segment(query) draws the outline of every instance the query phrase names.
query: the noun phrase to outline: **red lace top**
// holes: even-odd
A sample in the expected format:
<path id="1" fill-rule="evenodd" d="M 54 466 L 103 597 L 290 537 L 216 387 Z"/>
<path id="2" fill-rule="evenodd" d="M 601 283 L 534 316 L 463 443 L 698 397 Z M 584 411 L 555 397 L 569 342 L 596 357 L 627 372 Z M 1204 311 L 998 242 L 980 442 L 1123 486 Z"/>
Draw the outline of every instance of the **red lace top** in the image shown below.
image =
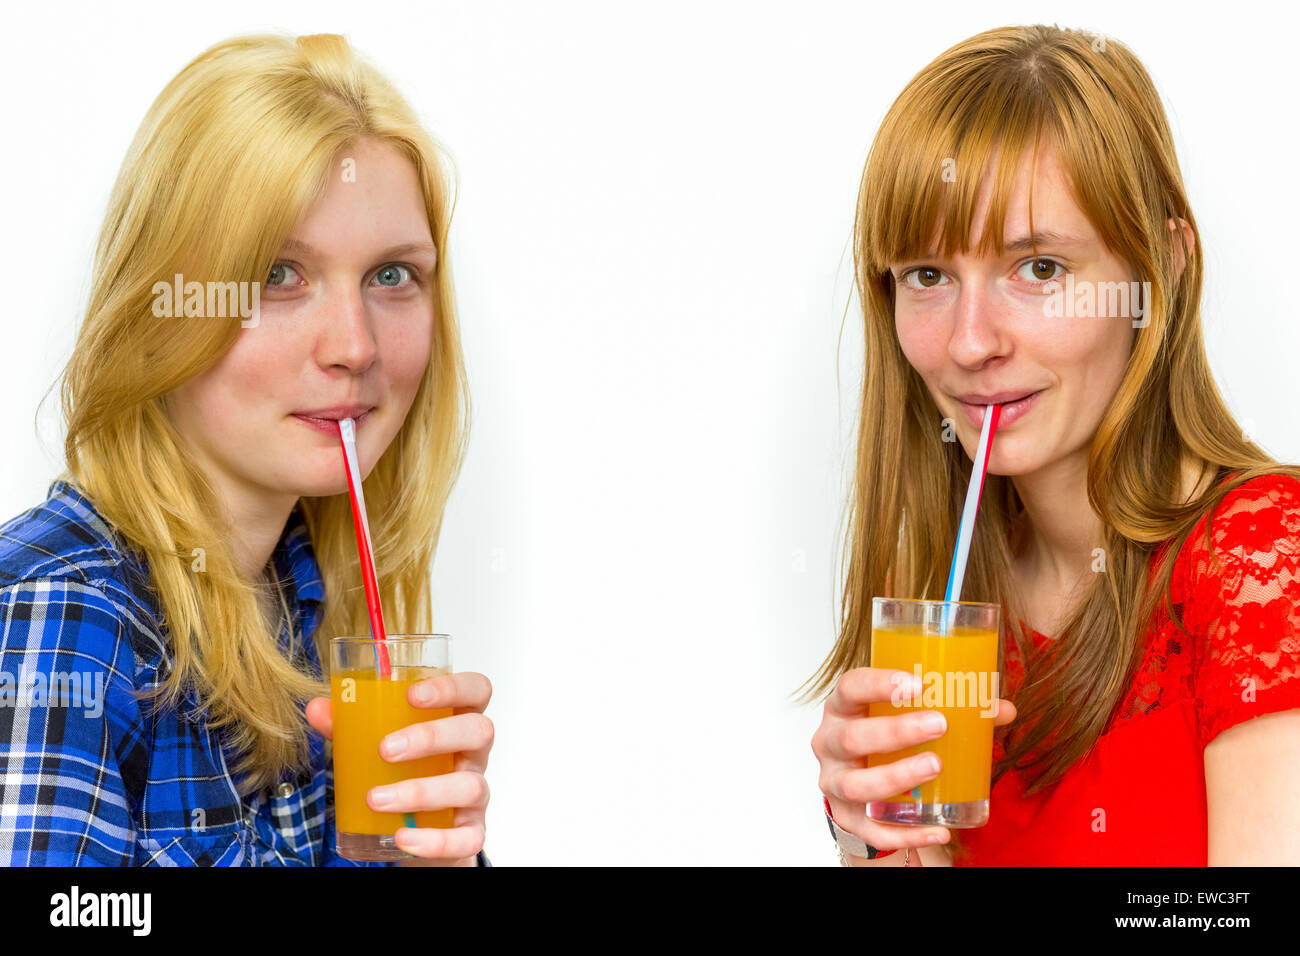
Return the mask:
<path id="1" fill-rule="evenodd" d="M 1093 865 L 1206 866 L 1208 861 L 1208 821 L 1203 749 L 1221 732 L 1244 720 L 1300 707 L 1300 480 L 1282 474 L 1255 477 L 1225 496 L 1213 515 L 1213 561 L 1205 542 L 1205 518 L 1199 522 L 1176 559 L 1169 596 L 1194 639 L 1189 642 L 1158 605 L 1134 683 L 1095 746 L 1054 785 L 1027 798 L 1018 772 L 1006 772 L 990 793 L 990 821 L 985 827 L 960 831 L 967 851 L 956 856 L 954 865 Z M 1026 672 L 1008 635 L 1003 696 L 1013 700 Z M 1041 648 L 1050 638 L 1032 631 L 1033 645 Z M 1001 742 L 995 739 L 993 759 L 1003 756 Z M 1151 560 L 1152 577 L 1163 548 Z"/>

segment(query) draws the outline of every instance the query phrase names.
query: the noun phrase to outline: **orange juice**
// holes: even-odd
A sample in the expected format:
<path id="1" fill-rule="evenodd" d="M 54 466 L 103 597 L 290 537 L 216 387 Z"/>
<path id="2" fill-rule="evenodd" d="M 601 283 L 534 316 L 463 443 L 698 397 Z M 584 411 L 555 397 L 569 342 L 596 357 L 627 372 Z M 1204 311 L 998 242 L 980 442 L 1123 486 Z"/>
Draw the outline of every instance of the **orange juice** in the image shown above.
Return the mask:
<path id="1" fill-rule="evenodd" d="M 909 791 L 887 797 L 885 803 L 955 804 L 987 800 L 989 795 L 994 718 L 998 693 L 997 677 L 998 631 L 956 626 L 948 636 L 924 633 L 920 626 L 872 629 L 871 667 L 899 670 L 922 676 L 923 692 L 919 698 L 900 697 L 903 705 L 897 706 L 890 701 L 870 703 L 867 716 L 897 716 L 924 710 L 938 710 L 948 720 L 945 734 L 922 744 L 887 753 L 868 755 L 867 767 L 876 767 L 926 752 L 934 752 L 940 759 L 942 769 L 938 776 Z"/>
<path id="2" fill-rule="evenodd" d="M 378 786 L 447 773 L 453 770 L 454 754 L 442 754 L 410 760 L 387 761 L 379 754 L 380 739 L 405 727 L 452 715 L 452 708 L 419 708 L 407 703 L 407 692 L 414 683 L 449 671 L 434 667 L 391 667 L 392 680 L 380 680 L 375 670 L 345 670 L 331 674 L 333 737 L 334 791 L 337 832 L 342 833 L 390 836 L 406 824 L 402 812 L 376 812 L 366 804 L 366 792 Z M 451 828 L 454 824 L 454 808 L 415 812 L 416 826 L 424 828 Z"/>

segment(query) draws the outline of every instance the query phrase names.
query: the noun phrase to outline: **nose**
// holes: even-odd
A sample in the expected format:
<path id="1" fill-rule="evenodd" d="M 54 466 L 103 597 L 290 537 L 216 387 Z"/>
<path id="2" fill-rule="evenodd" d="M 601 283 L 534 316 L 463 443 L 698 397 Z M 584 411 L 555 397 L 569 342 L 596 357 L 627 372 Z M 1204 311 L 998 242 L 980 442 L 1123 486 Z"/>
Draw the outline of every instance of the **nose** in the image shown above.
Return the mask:
<path id="1" fill-rule="evenodd" d="M 356 374 L 362 373 L 374 363 L 377 355 L 377 344 L 361 291 L 357 289 L 339 292 L 335 298 L 326 305 L 324 320 L 318 336 L 317 357 L 319 363 L 324 369 L 340 366 Z"/>
<path id="2" fill-rule="evenodd" d="M 1004 354 L 1009 346 L 1005 322 L 1006 308 L 998 300 L 995 288 L 978 281 L 963 282 L 956 304 L 952 330 L 948 348 L 953 361 L 966 368 L 978 369 L 990 360 Z"/>

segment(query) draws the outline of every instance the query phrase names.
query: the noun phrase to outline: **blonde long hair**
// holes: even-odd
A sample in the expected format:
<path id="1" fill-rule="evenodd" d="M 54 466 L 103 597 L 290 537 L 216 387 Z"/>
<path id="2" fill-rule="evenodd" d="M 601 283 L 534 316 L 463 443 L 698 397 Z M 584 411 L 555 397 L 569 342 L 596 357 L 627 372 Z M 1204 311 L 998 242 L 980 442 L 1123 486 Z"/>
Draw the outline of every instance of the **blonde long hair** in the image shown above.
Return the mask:
<path id="1" fill-rule="evenodd" d="M 1147 627 L 1159 600 L 1184 632 L 1168 596 L 1173 560 L 1195 525 L 1238 485 L 1267 473 L 1300 474 L 1300 467 L 1280 464 L 1243 435 L 1216 388 L 1206 356 L 1201 325 L 1202 252 L 1161 101 L 1145 69 L 1129 49 L 1115 40 L 1042 25 L 989 30 L 953 46 L 915 76 L 892 105 L 871 148 L 860 186 L 854 233 L 856 286 L 864 312 L 865 350 L 855 473 L 847 509 L 840 634 L 819 671 L 805 685 L 805 700 L 826 693 L 844 670 L 869 664 L 872 596 L 943 597 L 971 464 L 960 443 L 941 440 L 941 414 L 922 380 L 903 354 L 894 327 L 894 289 L 890 263 L 926 255 L 921 245 L 939 226 L 944 257 L 967 246 L 982 175 L 993 174 L 993 195 L 977 251 L 1003 253 L 1002 228 L 1019 157 L 1048 138 L 1062 160 L 1080 205 L 1109 248 L 1152 285 L 1146 327 L 1138 329 L 1126 372 L 1089 448 L 1088 501 L 1104 523 L 1106 564 L 1052 646 L 1057 653 L 1034 657 L 1017 626 L 1010 631 L 1027 669 L 1015 723 L 1001 729 L 1006 753 L 994 768 L 995 780 L 1012 765 L 1027 775 L 1030 793 L 1052 784 L 1094 744 L 1133 680 Z M 1025 617 L 1010 573 L 1023 507 L 1010 477 L 988 475 L 971 544 L 962 599 L 1002 604 L 1004 627 Z M 1213 479 L 1203 495 L 1179 502 L 1180 463 L 1185 456 Z M 1172 216 L 1191 223 L 1195 240 L 1178 277 L 1167 224 Z M 1151 588 L 1146 587 L 1149 563 L 1160 544 L 1172 539 Z M 945 159 L 954 170 L 974 172 L 943 181 Z M 1046 740 L 1054 745 L 1027 759 Z"/>
<path id="2" fill-rule="evenodd" d="M 431 569 L 444 510 L 462 462 L 468 430 L 469 396 L 458 333 L 446 238 L 454 202 L 450 162 L 394 87 L 336 34 L 294 37 L 266 34 L 234 38 L 209 48 L 181 70 L 152 104 L 127 153 L 111 195 L 97 249 L 88 308 L 62 382 L 67 472 L 146 563 L 170 636 L 174 662 L 166 681 L 149 695 L 173 707 L 192 686 L 213 728 L 222 728 L 238 759 L 233 768 L 244 794 L 270 785 L 286 769 L 303 770 L 308 759 L 304 701 L 329 692 L 328 684 L 296 669 L 281 651 L 259 607 L 259 585 L 245 580 L 236 567 L 221 507 L 207 476 L 192 463 L 163 406 L 168 393 L 217 362 L 241 332 L 239 320 L 157 318 L 152 313 L 153 285 L 181 273 L 186 281 L 263 282 L 297 221 L 323 191 L 341 147 L 369 137 L 395 148 L 415 166 L 437 255 L 431 357 L 406 420 L 364 483 L 386 620 L 392 633 L 431 631 Z M 325 587 L 324 613 L 314 637 L 324 669 L 330 636 L 369 633 L 348 494 L 300 499 Z M 198 548 L 206 555 L 206 571 L 191 570 Z"/>

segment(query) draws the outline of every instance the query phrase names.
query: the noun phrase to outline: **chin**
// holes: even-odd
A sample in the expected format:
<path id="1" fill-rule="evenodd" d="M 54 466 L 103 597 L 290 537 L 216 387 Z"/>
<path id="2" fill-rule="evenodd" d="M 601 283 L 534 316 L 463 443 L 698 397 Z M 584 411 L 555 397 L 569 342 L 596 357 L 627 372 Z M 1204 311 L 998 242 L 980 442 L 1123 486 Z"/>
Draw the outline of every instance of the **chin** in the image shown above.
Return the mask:
<path id="1" fill-rule="evenodd" d="M 994 449 L 990 457 L 986 471 L 987 475 L 1007 477 L 1017 477 L 1030 474 L 1042 466 L 1038 463 L 1028 462 L 1019 456 L 1012 454 L 1007 454 L 1005 447 L 1001 449 Z M 974 454 L 970 456 L 973 468 Z"/>
<path id="2" fill-rule="evenodd" d="M 338 464 L 332 468 L 324 469 L 318 474 L 308 475 L 298 472 L 286 490 L 299 497 L 326 497 L 349 493 L 349 483 L 342 465 L 342 458 L 340 453 Z"/>

